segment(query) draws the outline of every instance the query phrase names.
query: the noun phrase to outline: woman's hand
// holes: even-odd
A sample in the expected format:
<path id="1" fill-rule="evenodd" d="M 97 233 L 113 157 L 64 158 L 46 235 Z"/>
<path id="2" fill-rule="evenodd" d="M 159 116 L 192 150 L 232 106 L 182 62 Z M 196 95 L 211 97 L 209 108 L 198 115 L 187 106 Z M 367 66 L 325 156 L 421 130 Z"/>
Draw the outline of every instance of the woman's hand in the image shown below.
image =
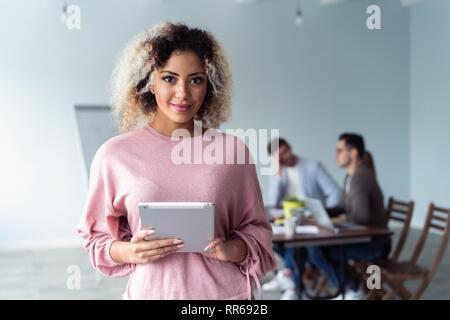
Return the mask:
<path id="1" fill-rule="evenodd" d="M 131 252 L 130 256 L 132 261 L 137 264 L 149 263 L 154 262 L 166 256 L 179 250 L 183 245 L 182 241 L 178 239 L 174 238 L 168 239 L 163 239 L 145 240 L 144 238 L 154 233 L 154 230 L 141 230 L 132 237 L 130 241 L 131 245 Z"/>
<path id="2" fill-rule="evenodd" d="M 217 259 L 223 261 L 229 261 L 237 263 L 241 262 L 247 254 L 247 248 L 245 243 L 243 240 L 237 239 L 229 241 L 224 241 L 220 239 L 216 239 L 210 243 L 209 243 L 202 254 L 207 257 Z"/>
<path id="3" fill-rule="evenodd" d="M 110 252 L 112 259 L 119 263 L 125 263 L 140 264 L 151 263 L 179 250 L 183 245 L 182 241 L 174 238 L 168 239 L 163 239 L 145 240 L 144 238 L 154 233 L 154 230 L 141 230 L 132 237 L 130 242 L 116 241 L 111 245 Z"/>

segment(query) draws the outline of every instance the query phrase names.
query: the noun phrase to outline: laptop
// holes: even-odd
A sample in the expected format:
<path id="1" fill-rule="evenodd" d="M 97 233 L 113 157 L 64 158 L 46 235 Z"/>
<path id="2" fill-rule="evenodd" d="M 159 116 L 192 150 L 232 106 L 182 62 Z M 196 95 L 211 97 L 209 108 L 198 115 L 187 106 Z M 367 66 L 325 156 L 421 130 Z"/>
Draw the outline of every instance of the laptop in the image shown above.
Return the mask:
<path id="1" fill-rule="evenodd" d="M 325 208 L 320 200 L 311 198 L 305 198 L 304 201 L 305 205 L 305 209 L 309 211 L 311 215 L 319 226 L 332 230 L 338 233 L 340 229 L 363 229 L 366 227 L 350 222 L 345 222 L 333 223 L 331 219 L 325 209 Z"/>

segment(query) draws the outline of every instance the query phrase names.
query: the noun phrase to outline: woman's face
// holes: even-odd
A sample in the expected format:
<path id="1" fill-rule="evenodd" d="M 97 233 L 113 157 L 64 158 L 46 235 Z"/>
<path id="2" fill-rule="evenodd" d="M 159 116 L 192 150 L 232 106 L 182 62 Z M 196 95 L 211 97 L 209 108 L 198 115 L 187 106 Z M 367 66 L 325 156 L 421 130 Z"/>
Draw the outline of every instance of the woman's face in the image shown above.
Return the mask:
<path id="1" fill-rule="evenodd" d="M 197 55 L 192 51 L 174 51 L 164 66 L 154 72 L 152 85 L 157 104 L 157 111 L 155 120 L 162 121 L 169 126 L 177 126 L 189 123 L 200 108 L 203 102 L 207 89 L 207 77 L 205 67 Z"/>

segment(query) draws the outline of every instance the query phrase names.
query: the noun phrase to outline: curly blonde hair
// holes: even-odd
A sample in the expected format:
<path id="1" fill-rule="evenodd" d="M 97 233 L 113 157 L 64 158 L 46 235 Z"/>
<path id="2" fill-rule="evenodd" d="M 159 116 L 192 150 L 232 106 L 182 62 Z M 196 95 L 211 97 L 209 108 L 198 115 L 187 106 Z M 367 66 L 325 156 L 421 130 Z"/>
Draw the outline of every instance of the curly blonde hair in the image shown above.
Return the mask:
<path id="1" fill-rule="evenodd" d="M 202 105 L 193 120 L 201 121 L 204 128 L 218 128 L 220 124 L 228 120 L 230 113 L 231 87 L 231 76 L 228 63 L 222 48 L 211 33 L 197 28 L 192 28 L 180 23 L 176 24 L 165 22 L 139 34 L 130 41 L 121 54 L 113 72 L 110 90 L 112 103 L 112 110 L 117 120 L 119 129 L 123 133 L 127 132 L 142 124 L 151 122 L 157 109 L 156 99 L 151 90 L 152 74 L 154 70 L 163 67 L 174 51 L 182 51 L 191 50 L 196 53 L 205 66 L 208 80 L 207 91 Z"/>

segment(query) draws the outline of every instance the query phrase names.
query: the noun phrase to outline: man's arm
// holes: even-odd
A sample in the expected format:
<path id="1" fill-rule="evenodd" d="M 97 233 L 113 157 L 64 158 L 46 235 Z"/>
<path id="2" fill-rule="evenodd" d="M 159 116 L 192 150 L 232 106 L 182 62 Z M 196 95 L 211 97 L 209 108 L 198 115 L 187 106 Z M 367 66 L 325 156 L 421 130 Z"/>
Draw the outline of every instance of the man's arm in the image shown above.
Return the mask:
<path id="1" fill-rule="evenodd" d="M 277 208 L 281 206 L 282 194 L 282 179 L 280 175 L 274 175 L 269 177 L 269 184 L 268 201 L 268 205 L 277 207 Z"/>
<path id="2" fill-rule="evenodd" d="M 317 180 L 319 186 L 326 198 L 325 206 L 330 208 L 335 207 L 343 207 L 342 199 L 342 193 L 341 189 L 335 180 L 331 176 L 322 164 L 318 161 L 317 172 Z"/>

